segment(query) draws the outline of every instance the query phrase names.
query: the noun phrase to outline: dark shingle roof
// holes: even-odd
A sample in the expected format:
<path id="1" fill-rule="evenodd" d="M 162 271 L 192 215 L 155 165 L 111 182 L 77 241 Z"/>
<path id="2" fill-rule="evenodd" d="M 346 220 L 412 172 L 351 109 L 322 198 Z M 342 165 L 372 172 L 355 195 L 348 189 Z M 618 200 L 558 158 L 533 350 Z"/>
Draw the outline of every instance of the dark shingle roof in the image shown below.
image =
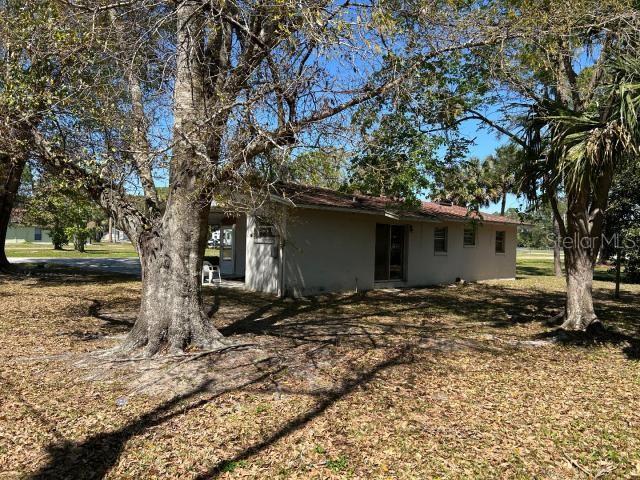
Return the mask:
<path id="1" fill-rule="evenodd" d="M 465 207 L 454 205 L 444 205 L 439 203 L 429 202 L 422 202 L 422 210 L 428 212 L 432 213 L 440 218 L 457 220 L 462 219 L 475 219 L 490 223 L 514 224 L 518 225 L 522 223 L 518 220 L 504 216 L 475 211 L 471 212 Z"/>
<path id="2" fill-rule="evenodd" d="M 408 220 L 417 219 L 436 221 L 462 221 L 472 219 L 490 223 L 509 224 L 517 225 L 522 223 L 515 219 L 497 215 L 480 212 L 469 212 L 466 207 L 428 202 L 422 202 L 421 206 L 416 208 L 408 208 L 397 202 L 385 197 L 376 197 L 359 194 L 350 194 L 319 187 L 314 187 L 291 183 L 279 183 L 274 188 L 274 193 L 281 198 L 291 201 L 298 207 L 318 208 L 323 209 L 354 210 L 366 213 L 394 216 Z"/>

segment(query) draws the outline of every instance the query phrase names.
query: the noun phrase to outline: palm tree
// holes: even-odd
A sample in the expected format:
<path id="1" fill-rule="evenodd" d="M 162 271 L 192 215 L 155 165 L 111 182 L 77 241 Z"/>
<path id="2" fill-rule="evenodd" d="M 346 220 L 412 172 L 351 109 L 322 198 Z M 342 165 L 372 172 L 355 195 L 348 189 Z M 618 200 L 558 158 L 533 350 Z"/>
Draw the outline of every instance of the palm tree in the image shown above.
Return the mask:
<path id="1" fill-rule="evenodd" d="M 530 150 L 537 155 L 528 172 L 529 178 L 542 179 L 542 187 L 552 206 L 562 239 L 565 256 L 567 291 L 564 323 L 562 327 L 569 330 L 585 330 L 598 320 L 594 310 L 592 295 L 593 272 L 600 246 L 609 191 L 615 171 L 626 162 L 637 161 L 640 148 L 640 129 L 638 119 L 640 100 L 640 59 L 628 56 L 619 56 L 609 62 L 606 69 L 607 81 L 588 106 L 584 106 L 578 112 L 553 103 L 547 104 L 531 118 L 528 138 Z M 566 220 L 560 213 L 557 200 L 557 191 L 564 190 L 567 202 Z"/>
<path id="2" fill-rule="evenodd" d="M 500 214 L 505 215 L 507 195 L 510 193 L 517 193 L 517 185 L 515 173 L 521 160 L 522 152 L 522 148 L 518 145 L 514 143 L 508 143 L 497 148 L 494 154 L 487 157 L 484 162 L 484 169 L 486 180 L 486 184 L 491 186 L 489 192 L 491 196 L 491 200 L 495 202 L 500 202 L 501 205 Z"/>

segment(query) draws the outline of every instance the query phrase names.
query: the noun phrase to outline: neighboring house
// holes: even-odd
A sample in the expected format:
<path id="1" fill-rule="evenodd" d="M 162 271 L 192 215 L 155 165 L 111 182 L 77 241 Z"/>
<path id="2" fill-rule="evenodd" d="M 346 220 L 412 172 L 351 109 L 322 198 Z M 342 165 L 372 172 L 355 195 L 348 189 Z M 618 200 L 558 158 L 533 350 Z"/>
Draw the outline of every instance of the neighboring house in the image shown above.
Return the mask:
<path id="1" fill-rule="evenodd" d="M 14 208 L 12 211 L 9 225 L 6 236 L 5 243 L 13 243 L 34 242 L 51 243 L 51 238 L 48 230 L 39 226 L 29 225 L 24 222 L 24 217 L 25 211 L 20 208 Z"/>
<path id="2" fill-rule="evenodd" d="M 128 237 L 125 232 L 116 228 L 112 228 L 111 238 L 109 237 L 109 233 L 103 233 L 100 238 L 101 243 L 102 242 L 123 243 L 130 241 Z"/>
<path id="3" fill-rule="evenodd" d="M 220 227 L 224 241 L 221 247 L 220 263 L 222 274 L 244 278 L 248 290 L 295 296 L 342 291 L 359 291 L 380 288 L 418 286 L 453 282 L 457 280 L 513 279 L 516 275 L 516 243 L 518 220 L 490 214 L 469 215 L 466 208 L 427 202 L 423 202 L 420 208 L 406 209 L 384 198 L 345 194 L 326 189 L 289 184 L 277 186 L 268 203 L 269 217 L 278 221 L 268 220 L 263 212 L 230 218 L 214 208 L 209 223 Z"/>

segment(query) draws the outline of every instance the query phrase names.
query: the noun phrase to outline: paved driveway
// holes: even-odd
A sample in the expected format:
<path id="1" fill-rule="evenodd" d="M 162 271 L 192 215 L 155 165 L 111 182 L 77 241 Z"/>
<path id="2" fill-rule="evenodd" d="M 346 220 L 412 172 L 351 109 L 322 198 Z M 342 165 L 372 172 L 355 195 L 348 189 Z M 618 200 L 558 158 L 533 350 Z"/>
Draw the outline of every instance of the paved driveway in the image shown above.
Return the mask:
<path id="1" fill-rule="evenodd" d="M 90 271 L 92 270 L 112 273 L 127 274 L 139 276 L 141 271 L 139 258 L 37 258 L 13 257 L 8 259 L 13 263 L 20 264 L 28 263 L 43 264 L 60 265 L 69 266 Z"/>

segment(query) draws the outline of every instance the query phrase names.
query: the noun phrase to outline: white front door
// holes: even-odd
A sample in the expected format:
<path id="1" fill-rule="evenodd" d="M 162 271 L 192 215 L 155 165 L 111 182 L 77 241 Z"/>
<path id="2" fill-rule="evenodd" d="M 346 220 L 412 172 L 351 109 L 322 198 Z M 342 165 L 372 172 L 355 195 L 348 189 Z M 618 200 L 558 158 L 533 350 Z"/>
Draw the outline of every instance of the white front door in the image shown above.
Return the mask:
<path id="1" fill-rule="evenodd" d="M 220 265 L 221 273 L 230 275 L 235 273 L 235 267 L 234 236 L 234 226 L 222 226 L 220 233 Z"/>

